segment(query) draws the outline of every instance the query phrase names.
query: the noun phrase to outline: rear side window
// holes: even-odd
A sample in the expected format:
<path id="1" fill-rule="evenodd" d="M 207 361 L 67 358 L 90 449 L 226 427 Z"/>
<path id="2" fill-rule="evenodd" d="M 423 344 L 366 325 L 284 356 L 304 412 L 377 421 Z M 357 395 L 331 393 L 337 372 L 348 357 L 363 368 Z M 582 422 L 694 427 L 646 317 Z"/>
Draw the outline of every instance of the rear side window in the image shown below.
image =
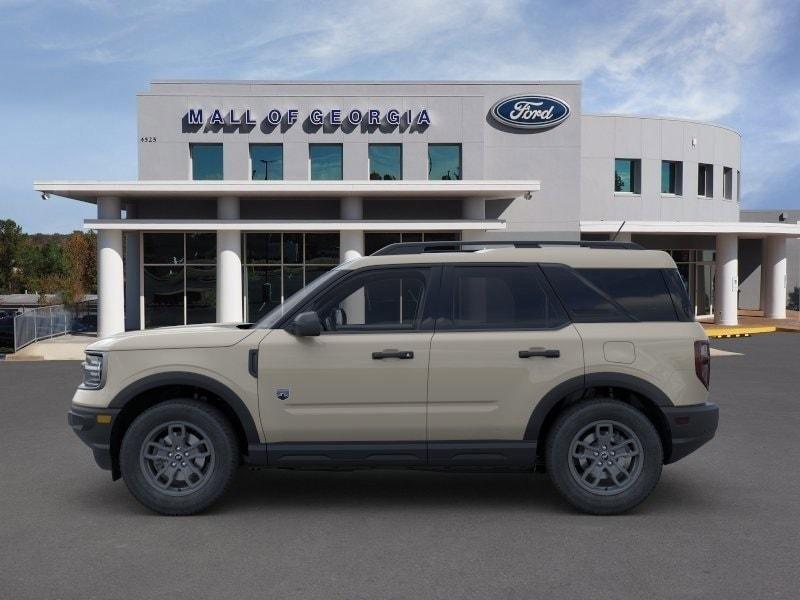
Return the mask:
<path id="1" fill-rule="evenodd" d="M 449 272 L 447 290 L 444 300 L 442 329 L 481 329 L 488 330 L 523 329 L 551 329 L 560 327 L 568 323 L 567 315 L 547 286 L 537 268 L 529 266 L 503 266 L 486 265 L 474 266 L 452 267 Z"/>
<path id="2" fill-rule="evenodd" d="M 621 306 L 638 321 L 674 321 L 678 320 L 674 304 L 661 269 L 636 268 L 632 269 L 577 269 L 578 273 Z"/>
<path id="3" fill-rule="evenodd" d="M 629 322 L 635 320 L 625 309 L 613 300 L 602 290 L 580 275 L 572 268 L 562 265 L 542 265 L 542 269 L 574 322 Z"/>
<path id="4" fill-rule="evenodd" d="M 677 269 L 664 269 L 662 272 L 673 301 L 678 317 L 680 321 L 695 321 L 694 308 L 689 296 L 686 286 Z"/>

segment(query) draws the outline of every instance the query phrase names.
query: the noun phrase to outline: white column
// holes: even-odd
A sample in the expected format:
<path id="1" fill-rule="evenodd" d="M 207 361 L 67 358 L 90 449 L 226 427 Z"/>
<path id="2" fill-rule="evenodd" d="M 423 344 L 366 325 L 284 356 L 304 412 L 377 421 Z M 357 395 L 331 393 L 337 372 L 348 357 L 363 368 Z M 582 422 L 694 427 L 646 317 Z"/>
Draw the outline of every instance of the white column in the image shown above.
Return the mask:
<path id="1" fill-rule="evenodd" d="M 786 238 L 779 236 L 770 236 L 765 238 L 762 246 L 764 254 L 762 262 L 762 277 L 766 278 L 763 288 L 765 295 L 765 301 L 761 303 L 764 307 L 764 317 L 778 319 L 786 319 L 787 278 Z"/>
<path id="2" fill-rule="evenodd" d="M 340 231 L 340 262 L 343 262 L 364 256 L 364 233 L 360 230 L 355 231 Z M 353 197 L 346 197 L 341 199 L 340 204 L 340 215 L 342 220 L 363 220 L 363 202 L 361 198 Z"/>
<path id="3" fill-rule="evenodd" d="M 217 297 L 216 318 L 218 322 L 241 322 L 243 318 L 242 310 L 243 300 L 241 248 L 241 230 L 219 230 L 217 234 Z M 240 200 L 235 197 L 220 197 L 217 202 L 219 219 L 240 219 Z"/>
<path id="4" fill-rule="evenodd" d="M 485 220 L 485 198 L 464 198 L 462 201 L 462 218 L 472 220 Z M 474 240 L 487 239 L 486 233 L 481 231 L 467 230 L 461 231 L 461 239 L 464 241 L 470 241 Z"/>
<path id="5" fill-rule="evenodd" d="M 738 236 L 734 234 L 718 234 L 716 238 L 716 264 L 715 287 L 715 304 L 714 311 L 715 323 L 722 325 L 738 325 Z"/>
<path id="6" fill-rule="evenodd" d="M 130 231 L 124 233 L 125 256 L 124 263 L 125 291 L 125 330 L 133 330 L 140 329 L 140 231 Z M 136 207 L 129 203 L 126 208 L 126 219 L 136 218 Z"/>
<path id="7" fill-rule="evenodd" d="M 122 232 L 118 230 L 99 230 L 97 238 L 98 250 L 97 254 L 98 270 L 98 279 L 97 283 L 98 293 L 98 337 L 103 338 L 125 331 L 125 315 L 124 282 L 122 250 Z M 121 220 L 121 203 L 119 198 L 111 197 L 97 199 L 98 219 Z"/>

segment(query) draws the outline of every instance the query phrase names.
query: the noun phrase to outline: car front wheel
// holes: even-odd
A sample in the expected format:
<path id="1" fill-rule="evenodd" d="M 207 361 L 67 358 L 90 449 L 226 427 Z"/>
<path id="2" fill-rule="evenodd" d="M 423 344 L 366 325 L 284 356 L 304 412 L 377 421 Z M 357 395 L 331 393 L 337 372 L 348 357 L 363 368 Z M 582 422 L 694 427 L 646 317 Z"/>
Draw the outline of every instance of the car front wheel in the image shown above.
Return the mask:
<path id="1" fill-rule="evenodd" d="M 232 480 L 239 463 L 238 447 L 235 434 L 229 422 L 218 410 L 201 402 L 190 400 L 171 400 L 152 407 L 137 417 L 126 431 L 120 451 L 120 465 L 122 476 L 130 492 L 147 508 L 166 515 L 189 515 L 205 510 L 220 498 Z"/>
<path id="2" fill-rule="evenodd" d="M 618 514 L 637 506 L 652 492 L 660 477 L 663 461 L 663 450 L 659 435 L 652 423 L 641 411 L 620 401 L 601 399 L 581 402 L 571 407 L 558 417 L 547 439 L 546 454 L 546 466 L 552 481 L 563 497 L 576 508 L 591 514 Z"/>

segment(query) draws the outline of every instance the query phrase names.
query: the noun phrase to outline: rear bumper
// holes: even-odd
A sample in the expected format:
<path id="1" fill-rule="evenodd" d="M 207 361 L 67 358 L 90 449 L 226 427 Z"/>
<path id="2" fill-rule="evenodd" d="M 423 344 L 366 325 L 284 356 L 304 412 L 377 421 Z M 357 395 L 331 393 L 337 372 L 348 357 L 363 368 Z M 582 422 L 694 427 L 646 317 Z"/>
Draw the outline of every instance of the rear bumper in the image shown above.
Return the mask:
<path id="1" fill-rule="evenodd" d="M 69 411 L 67 417 L 68 424 L 82 441 L 93 451 L 95 460 L 99 467 L 105 470 L 112 470 L 112 461 L 110 443 L 113 424 L 119 412 L 118 409 L 80 407 L 73 405 Z M 106 422 L 106 416 L 110 417 L 110 421 Z M 98 416 L 105 417 L 100 419 L 98 422 Z"/>
<path id="2" fill-rule="evenodd" d="M 668 423 L 671 435 L 671 451 L 665 463 L 669 464 L 677 461 L 691 453 L 712 439 L 716 433 L 719 417 L 718 405 L 711 403 L 706 404 L 676 407 L 662 407 L 663 411 Z"/>

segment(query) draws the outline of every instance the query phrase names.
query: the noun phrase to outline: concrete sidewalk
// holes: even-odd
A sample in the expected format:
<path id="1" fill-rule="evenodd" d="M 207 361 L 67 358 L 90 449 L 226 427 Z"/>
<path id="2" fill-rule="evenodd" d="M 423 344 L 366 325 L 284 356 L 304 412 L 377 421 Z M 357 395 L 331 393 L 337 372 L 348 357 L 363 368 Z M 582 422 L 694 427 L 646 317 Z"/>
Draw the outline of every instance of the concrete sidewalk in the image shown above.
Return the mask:
<path id="1" fill-rule="evenodd" d="M 15 353 L 6 355 L 4 360 L 9 361 L 63 360 L 83 360 L 86 346 L 97 340 L 96 336 L 90 335 L 76 335 L 70 334 L 33 343 Z"/>

